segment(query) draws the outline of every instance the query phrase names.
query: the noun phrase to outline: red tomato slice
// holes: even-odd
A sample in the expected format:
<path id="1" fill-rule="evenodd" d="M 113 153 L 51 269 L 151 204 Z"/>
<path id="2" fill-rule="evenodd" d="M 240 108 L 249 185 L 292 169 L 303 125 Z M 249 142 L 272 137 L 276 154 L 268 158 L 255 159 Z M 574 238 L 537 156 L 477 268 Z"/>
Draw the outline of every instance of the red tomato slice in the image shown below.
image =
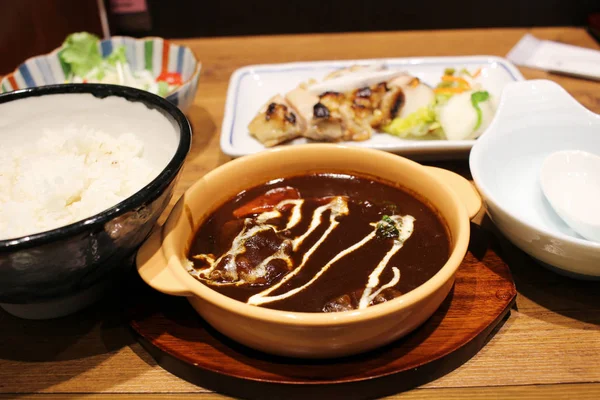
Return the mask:
<path id="1" fill-rule="evenodd" d="M 170 85 L 181 85 L 182 83 L 182 78 L 180 73 L 176 72 L 166 72 L 166 71 L 161 73 L 157 79 L 157 81 L 164 81 Z"/>

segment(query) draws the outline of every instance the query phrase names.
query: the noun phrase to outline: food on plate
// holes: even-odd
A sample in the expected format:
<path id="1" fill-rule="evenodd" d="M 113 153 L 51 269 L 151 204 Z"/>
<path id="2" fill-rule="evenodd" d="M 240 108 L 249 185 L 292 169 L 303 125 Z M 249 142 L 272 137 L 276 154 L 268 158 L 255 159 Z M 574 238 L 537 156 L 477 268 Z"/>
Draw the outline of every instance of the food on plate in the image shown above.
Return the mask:
<path id="1" fill-rule="evenodd" d="M 317 141 L 362 141 L 370 139 L 375 133 L 385 133 L 404 138 L 462 140 L 475 138 L 485 130 L 493 117 L 494 111 L 489 93 L 476 81 L 480 73 L 471 74 L 466 70 L 456 71 L 448 68 L 436 88 L 432 88 L 419 79 L 404 72 L 390 70 L 381 65 L 355 66 L 335 71 L 327 75 L 321 82 L 311 81 L 303 83 L 283 96 L 277 95 L 266 103 L 248 126 L 249 133 L 268 148 L 299 137 Z M 282 110 L 285 115 L 282 123 L 272 120 L 268 110 Z"/>
<path id="2" fill-rule="evenodd" d="M 448 259 L 450 251 L 450 240 L 444 223 L 434 210 L 411 194 L 391 184 L 365 177 L 340 174 L 319 174 L 315 173 L 272 181 L 244 191 L 219 207 L 208 217 L 195 234 L 188 255 L 188 272 L 202 283 L 224 295 L 251 305 L 289 311 L 310 312 L 331 312 L 362 309 L 391 300 L 421 285 L 441 269 Z"/>
<path id="3" fill-rule="evenodd" d="M 485 91 L 476 79 L 480 74 L 480 69 L 473 74 L 464 68 L 458 72 L 454 69 L 446 69 L 440 83 L 432 91 L 436 95 L 421 104 L 421 108 L 413 108 L 409 114 L 401 115 L 384 128 L 384 132 L 405 138 L 431 137 L 450 140 L 465 140 L 477 138 L 487 127 L 493 118 L 495 110 L 489 92 Z"/>
<path id="4" fill-rule="evenodd" d="M 479 136 L 487 127 L 493 118 L 494 110 L 489 100 L 489 93 L 485 91 L 474 91 L 470 90 L 459 94 L 456 94 L 449 98 L 445 104 L 439 107 L 437 114 L 440 128 L 445 136 L 450 140 L 474 139 Z"/>
<path id="5" fill-rule="evenodd" d="M 392 119 L 396 114 L 402 100 L 401 91 L 396 88 L 388 89 L 385 83 L 380 83 L 343 93 L 329 90 L 317 95 L 310 91 L 310 88 L 299 87 L 287 94 L 286 99 L 297 113 L 305 128 L 302 133 L 305 137 L 316 140 L 334 141 L 345 140 L 364 140 L 370 138 L 373 132 L 373 127 L 378 127 Z"/>
<path id="6" fill-rule="evenodd" d="M 407 100 L 401 86 L 411 84 L 419 86 L 420 82 L 411 76 L 407 78 L 406 74 L 381 68 L 355 66 L 350 68 L 337 71 L 325 77 L 323 82 L 310 82 L 302 84 L 285 95 L 285 102 L 280 95 L 268 101 L 249 125 L 249 132 L 267 147 L 282 143 L 294 138 L 301 136 L 318 141 L 362 141 L 370 138 L 376 129 L 380 128 L 400 114 Z M 277 106 L 286 108 L 296 123 L 293 129 L 288 126 L 273 126 L 264 110 Z M 271 126 L 268 140 L 263 139 L 264 133 L 262 128 L 266 125 Z"/>
<path id="7" fill-rule="evenodd" d="M 139 190 L 156 176 L 157 172 L 141 158 L 144 146 L 140 139 L 130 133 L 125 132 L 119 136 L 112 136 L 102 131 L 88 129 L 84 127 L 68 127 L 60 130 L 48 129 L 36 142 L 0 152 L 0 240 L 9 239 L 37 233 L 67 225 L 89 217 L 115 205 Z"/>
<path id="8" fill-rule="evenodd" d="M 129 86 L 148 91 L 164 97 L 182 84 L 181 74 L 174 72 L 164 72 L 158 77 L 153 76 L 152 71 L 146 70 L 133 70 L 127 60 L 125 46 L 116 46 L 110 55 L 103 57 L 100 51 L 100 40 L 97 36 L 84 32 L 80 32 L 69 35 L 64 42 L 59 53 L 60 60 L 71 70 L 66 83 L 103 83 Z"/>
<path id="9" fill-rule="evenodd" d="M 253 119 L 249 125 L 249 129 L 253 132 L 256 138 L 267 146 L 272 146 L 282 142 L 290 140 L 300 136 L 302 128 L 300 125 L 301 122 L 291 110 L 289 103 L 279 95 L 276 95 L 261 109 L 258 115 Z"/>

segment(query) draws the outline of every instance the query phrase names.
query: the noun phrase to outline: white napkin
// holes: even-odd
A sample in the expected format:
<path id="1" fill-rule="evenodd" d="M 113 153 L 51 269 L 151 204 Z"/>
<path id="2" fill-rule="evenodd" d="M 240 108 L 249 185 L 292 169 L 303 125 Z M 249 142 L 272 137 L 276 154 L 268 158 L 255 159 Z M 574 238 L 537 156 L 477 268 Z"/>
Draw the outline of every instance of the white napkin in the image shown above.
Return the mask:
<path id="1" fill-rule="evenodd" d="M 562 43 L 546 40 L 540 40 L 527 33 L 507 54 L 507 58 L 512 62 L 518 65 L 539 69 L 547 71 L 596 80 L 600 80 L 600 51 Z"/>

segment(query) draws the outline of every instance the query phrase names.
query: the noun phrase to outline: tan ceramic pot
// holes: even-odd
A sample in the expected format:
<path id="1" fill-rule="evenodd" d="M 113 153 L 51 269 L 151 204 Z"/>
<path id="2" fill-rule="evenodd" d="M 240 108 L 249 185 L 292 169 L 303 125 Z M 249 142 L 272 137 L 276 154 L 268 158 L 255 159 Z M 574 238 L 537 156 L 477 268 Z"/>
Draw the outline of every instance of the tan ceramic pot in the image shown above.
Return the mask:
<path id="1" fill-rule="evenodd" d="M 404 158 L 381 151 L 325 144 L 304 145 L 283 147 L 240 158 L 219 167 L 198 180 L 181 198 L 169 216 L 162 229 L 157 229 L 141 248 L 137 257 L 137 268 L 143 280 L 158 291 L 168 294 L 186 297 L 198 313 L 217 330 L 235 340 L 252 348 L 279 355 L 312 358 L 336 357 L 363 352 L 389 343 L 411 332 L 431 316 L 448 294 L 454 282 L 455 273 L 466 253 L 470 235 L 470 220 L 481 208 L 481 200 L 473 187 L 467 180 L 447 170 L 424 166 Z M 362 310 L 333 313 L 303 313 L 274 310 L 246 304 L 217 293 L 188 274 L 183 265 L 195 231 L 216 208 L 243 190 L 277 178 L 294 176 L 310 172 L 332 172 L 365 175 L 396 183 L 416 193 L 434 207 L 445 220 L 451 236 L 451 255 L 440 271 L 421 286 L 391 301 Z"/>

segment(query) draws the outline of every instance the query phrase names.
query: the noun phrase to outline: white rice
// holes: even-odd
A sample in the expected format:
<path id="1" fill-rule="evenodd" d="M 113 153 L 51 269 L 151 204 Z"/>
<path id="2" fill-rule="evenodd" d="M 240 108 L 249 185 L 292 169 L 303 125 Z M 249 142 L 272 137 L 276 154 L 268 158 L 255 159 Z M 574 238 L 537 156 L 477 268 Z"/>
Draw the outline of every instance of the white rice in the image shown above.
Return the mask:
<path id="1" fill-rule="evenodd" d="M 142 157 L 144 145 L 134 134 L 125 133 L 117 137 L 84 127 L 71 127 L 59 131 L 45 131 L 39 141 L 0 152 L 0 240 L 14 238 L 57 228 L 90 217 L 115 205 L 136 192 L 152 180 L 157 174 Z"/>

